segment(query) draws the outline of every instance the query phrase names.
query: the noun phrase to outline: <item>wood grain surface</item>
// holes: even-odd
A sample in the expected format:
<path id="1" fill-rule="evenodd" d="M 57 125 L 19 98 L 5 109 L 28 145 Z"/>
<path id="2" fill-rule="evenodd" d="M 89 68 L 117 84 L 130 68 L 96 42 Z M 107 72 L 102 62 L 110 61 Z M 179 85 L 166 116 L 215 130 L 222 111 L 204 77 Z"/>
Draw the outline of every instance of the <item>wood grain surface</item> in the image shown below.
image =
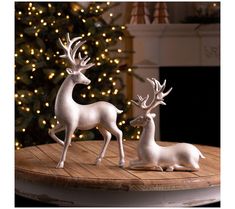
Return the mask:
<path id="1" fill-rule="evenodd" d="M 34 182 L 73 188 L 90 188 L 110 190 L 135 191 L 165 191 L 207 188 L 220 185 L 220 149 L 216 147 L 205 146 L 201 145 L 196 145 L 206 158 L 200 160 L 200 170 L 196 172 L 184 172 L 178 171 L 174 172 L 146 171 L 138 171 L 128 169 L 129 160 L 136 159 L 136 148 L 138 141 L 124 141 L 124 147 L 126 159 L 126 167 L 122 169 L 118 167 L 118 146 L 116 141 L 111 141 L 108 147 L 105 157 L 99 166 L 95 166 L 94 163 L 104 141 L 82 141 L 80 142 L 73 142 L 71 147 L 69 147 L 64 169 L 56 169 L 56 166 L 59 161 L 62 150 L 62 148 L 58 143 L 28 147 L 15 151 L 15 177 L 18 179 Z M 167 146 L 175 143 L 165 142 L 159 142 L 160 145 Z"/>

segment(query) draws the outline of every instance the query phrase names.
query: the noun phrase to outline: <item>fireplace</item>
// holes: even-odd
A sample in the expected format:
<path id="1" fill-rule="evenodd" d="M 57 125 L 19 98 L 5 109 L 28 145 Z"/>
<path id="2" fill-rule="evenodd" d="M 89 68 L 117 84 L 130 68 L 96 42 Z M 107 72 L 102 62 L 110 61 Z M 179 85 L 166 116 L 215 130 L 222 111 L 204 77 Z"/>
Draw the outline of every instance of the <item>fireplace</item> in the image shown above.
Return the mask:
<path id="1" fill-rule="evenodd" d="M 201 144 L 204 144 L 216 146 L 220 146 L 220 67 L 197 67 L 160 67 L 160 80 L 162 83 L 164 79 L 167 79 L 167 86 L 174 86 L 171 94 L 166 99 L 167 105 L 160 108 L 160 139 L 164 141 L 178 141 Z"/>
<path id="2" fill-rule="evenodd" d="M 167 80 L 166 89 L 173 87 L 173 91 L 165 98 L 167 105 L 154 110 L 157 115 L 155 119 L 156 130 L 155 135 L 156 140 L 180 141 L 218 146 L 220 145 L 220 24 L 164 24 L 150 25 L 138 24 L 136 25 L 126 25 L 130 34 L 128 42 L 130 46 L 128 50 L 134 52 L 131 58 L 133 67 L 138 75 L 143 78 L 152 77 L 159 79 L 162 83 L 165 79 Z M 131 97 L 136 99 L 136 93 L 145 96 L 152 93 L 151 87 L 148 83 L 144 83 L 133 77 L 133 89 Z M 133 107 L 133 117 L 141 113 L 138 109 Z"/>

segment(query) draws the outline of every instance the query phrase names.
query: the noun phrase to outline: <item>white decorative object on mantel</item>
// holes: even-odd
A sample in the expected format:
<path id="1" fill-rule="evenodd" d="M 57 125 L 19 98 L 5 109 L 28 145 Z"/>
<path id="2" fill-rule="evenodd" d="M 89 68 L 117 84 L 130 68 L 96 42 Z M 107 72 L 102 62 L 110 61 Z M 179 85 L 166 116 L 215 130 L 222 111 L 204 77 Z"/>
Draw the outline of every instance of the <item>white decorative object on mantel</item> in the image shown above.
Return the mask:
<path id="1" fill-rule="evenodd" d="M 136 3 L 131 3 L 133 4 L 131 14 L 130 24 L 150 24 L 149 13 L 146 3 L 147 2 L 134 2 Z"/>
<path id="2" fill-rule="evenodd" d="M 169 15 L 167 10 L 167 6 L 165 2 L 159 2 L 155 3 L 155 8 L 153 16 L 154 18 L 152 24 L 168 24 L 169 22 Z"/>
<path id="3" fill-rule="evenodd" d="M 169 171 L 179 170 L 188 171 L 196 171 L 200 168 L 198 163 L 200 158 L 205 158 L 202 154 L 194 145 L 186 143 L 177 143 L 177 144 L 165 147 L 159 146 L 156 142 L 154 138 L 155 130 L 155 124 L 153 119 L 156 115 L 150 111 L 161 104 L 166 105 L 163 98 L 171 92 L 172 88 L 167 91 L 168 92 L 163 92 L 165 88 L 166 84 L 166 79 L 162 85 L 156 79 L 152 78 L 153 79 L 146 79 L 149 81 L 153 88 L 154 93 L 152 102 L 148 105 L 146 104 L 149 98 L 149 94 L 144 98 L 138 95 L 138 102 L 133 101 L 131 102 L 144 111 L 144 113 L 133 120 L 129 123 L 134 127 L 142 125 L 143 129 L 137 149 L 138 159 L 136 160 L 130 161 L 129 168 L 132 169 L 150 170 Z"/>
<path id="4" fill-rule="evenodd" d="M 87 105 L 82 105 L 78 104 L 74 101 L 72 97 L 72 93 L 73 89 L 76 84 L 80 84 L 89 85 L 91 81 L 84 75 L 83 71 L 85 71 L 95 65 L 91 63 L 87 64 L 90 59 L 86 56 L 82 58 L 80 52 L 77 59 L 75 56 L 77 51 L 86 41 L 80 41 L 81 37 L 76 37 L 71 40 L 68 33 L 67 36 L 67 42 L 65 46 L 59 38 L 60 46 L 64 49 L 65 54 L 60 57 L 65 58 L 71 63 L 72 67 L 66 69 L 68 75 L 62 84 L 58 92 L 56 97 L 55 108 L 55 113 L 58 123 L 55 128 L 49 130 L 49 135 L 58 143 L 63 146 L 63 151 L 59 162 L 56 168 L 63 168 L 66 157 L 67 151 L 70 144 L 72 135 L 77 128 L 81 130 L 89 130 L 97 126 L 104 139 L 104 144 L 100 153 L 96 161 L 96 164 L 99 164 L 104 156 L 108 145 L 111 139 L 111 133 L 117 138 L 119 146 L 119 151 L 120 157 L 119 166 L 123 167 L 125 162 L 124 157 L 124 153 L 122 139 L 122 131 L 118 128 L 116 124 L 117 114 L 122 113 L 122 110 L 117 109 L 115 106 L 107 102 L 102 101 L 94 103 Z M 65 129 L 65 141 L 60 140 L 55 134 Z M 72 45 L 74 46 L 72 49 Z"/>

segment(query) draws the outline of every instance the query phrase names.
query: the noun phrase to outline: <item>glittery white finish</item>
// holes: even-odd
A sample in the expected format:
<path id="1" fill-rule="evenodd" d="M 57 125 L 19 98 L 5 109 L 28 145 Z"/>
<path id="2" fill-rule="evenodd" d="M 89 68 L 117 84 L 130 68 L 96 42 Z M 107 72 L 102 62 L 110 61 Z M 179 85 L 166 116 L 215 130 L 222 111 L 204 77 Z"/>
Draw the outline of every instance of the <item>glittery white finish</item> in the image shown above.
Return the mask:
<path id="1" fill-rule="evenodd" d="M 122 113 L 122 110 L 117 109 L 115 106 L 107 102 L 102 101 L 94 103 L 87 105 L 81 105 L 75 102 L 72 98 L 72 93 L 73 89 L 76 84 L 80 84 L 89 85 L 91 81 L 81 72 L 90 68 L 95 65 L 93 63 L 87 64 L 90 59 L 86 56 L 82 59 L 80 52 L 78 58 L 79 59 L 75 59 L 75 55 L 80 46 L 86 42 L 78 41 L 81 37 L 77 37 L 70 40 L 68 33 L 67 36 L 67 43 L 68 44 L 64 45 L 59 38 L 60 44 L 66 53 L 60 57 L 67 58 L 70 62 L 73 68 L 67 68 L 66 70 L 69 75 L 67 77 L 62 84 L 57 94 L 55 105 L 55 113 L 56 117 L 59 122 L 55 128 L 49 130 L 49 135 L 57 142 L 64 147 L 63 148 L 61 158 L 56 168 L 63 168 L 66 157 L 67 150 L 71 142 L 71 138 L 73 134 L 76 129 L 85 130 L 91 129 L 97 126 L 104 139 L 104 144 L 100 153 L 96 161 L 96 164 L 100 163 L 105 154 L 108 145 L 111 139 L 111 133 L 117 138 L 119 146 L 119 151 L 120 157 L 119 166 L 123 167 L 125 162 L 124 157 L 124 153 L 122 139 L 122 131 L 118 128 L 116 124 L 117 114 Z M 64 142 L 58 138 L 55 133 L 65 130 L 65 138 Z M 72 49 L 72 44 L 74 46 Z"/>
<path id="2" fill-rule="evenodd" d="M 133 120 L 129 123 L 134 127 L 142 125 L 143 129 L 137 149 L 138 159 L 136 160 L 130 161 L 129 167 L 132 169 L 155 170 L 163 171 L 164 170 L 168 171 L 181 170 L 194 171 L 199 170 L 199 159 L 204 157 L 198 149 L 194 145 L 186 143 L 180 143 L 170 146 L 164 147 L 160 146 L 156 143 L 154 138 L 155 128 L 155 124 L 153 118 L 157 115 L 150 113 L 152 109 L 161 104 L 166 105 L 164 102 L 164 97 L 168 95 L 172 89 L 172 88 L 165 93 L 163 93 L 166 84 L 166 80 L 162 85 L 155 79 L 154 78 L 150 79 L 146 79 L 151 83 L 154 93 L 154 97 L 152 101 L 149 105 L 145 105 L 150 95 L 144 98 L 138 95 L 138 102 L 132 101 L 137 106 L 144 110 L 144 113 Z"/>

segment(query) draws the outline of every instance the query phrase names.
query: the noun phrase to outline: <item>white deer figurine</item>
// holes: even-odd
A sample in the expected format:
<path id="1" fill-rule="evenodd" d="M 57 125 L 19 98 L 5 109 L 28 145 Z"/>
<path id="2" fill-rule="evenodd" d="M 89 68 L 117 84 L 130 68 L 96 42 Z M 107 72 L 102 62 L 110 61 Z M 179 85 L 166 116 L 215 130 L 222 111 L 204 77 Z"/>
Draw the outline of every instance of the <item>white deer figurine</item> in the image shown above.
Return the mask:
<path id="1" fill-rule="evenodd" d="M 156 143 L 154 138 L 155 130 L 155 124 L 153 119 L 156 115 L 150 111 L 160 104 L 165 105 L 164 98 L 166 96 L 171 92 L 172 88 L 165 93 L 163 93 L 166 85 L 166 79 L 162 85 L 154 78 L 150 79 L 147 78 L 153 88 L 154 93 L 152 102 L 148 106 L 146 103 L 150 95 L 144 98 L 138 95 L 138 102 L 133 101 L 131 102 L 141 109 L 145 112 L 130 122 L 130 124 L 135 127 L 138 126 L 142 126 L 143 128 L 142 134 L 137 148 L 138 159 L 130 162 L 129 166 L 131 169 L 135 169 L 169 171 L 179 170 L 190 171 L 195 171 L 199 170 L 199 158 L 205 158 L 201 153 L 194 145 L 186 143 L 177 143 L 177 144 L 165 147 L 160 146 Z"/>
<path id="2" fill-rule="evenodd" d="M 122 131 L 118 128 L 116 124 L 117 114 L 122 113 L 122 110 L 117 109 L 115 106 L 107 102 L 102 101 L 94 103 L 87 105 L 81 105 L 77 103 L 73 100 L 72 95 L 73 89 L 76 84 L 80 84 L 89 85 L 91 81 L 83 74 L 83 71 L 90 68 L 95 65 L 93 63 L 87 64 L 90 59 L 86 56 L 82 58 L 79 52 L 77 60 L 75 57 L 77 51 L 86 41 L 80 41 L 81 37 L 76 37 L 71 40 L 68 33 L 67 36 L 66 44 L 65 46 L 59 38 L 59 42 L 65 53 L 65 54 L 60 56 L 63 58 L 67 58 L 71 65 L 71 68 L 66 69 L 68 75 L 62 84 L 57 94 L 55 104 L 55 114 L 57 119 L 59 123 L 52 129 L 49 130 L 49 135 L 57 142 L 64 147 L 63 148 L 61 158 L 56 168 L 63 168 L 66 157 L 67 150 L 71 142 L 71 138 L 73 134 L 76 129 L 85 130 L 91 129 L 97 126 L 104 139 L 104 143 L 101 151 L 96 161 L 96 165 L 100 163 L 105 154 L 106 149 L 111 139 L 111 133 L 117 138 L 119 146 L 119 151 L 120 157 L 119 166 L 123 167 L 125 162 L 124 157 L 124 153 L 122 139 Z M 55 133 L 65 130 L 65 138 L 64 142 L 58 138 Z"/>

